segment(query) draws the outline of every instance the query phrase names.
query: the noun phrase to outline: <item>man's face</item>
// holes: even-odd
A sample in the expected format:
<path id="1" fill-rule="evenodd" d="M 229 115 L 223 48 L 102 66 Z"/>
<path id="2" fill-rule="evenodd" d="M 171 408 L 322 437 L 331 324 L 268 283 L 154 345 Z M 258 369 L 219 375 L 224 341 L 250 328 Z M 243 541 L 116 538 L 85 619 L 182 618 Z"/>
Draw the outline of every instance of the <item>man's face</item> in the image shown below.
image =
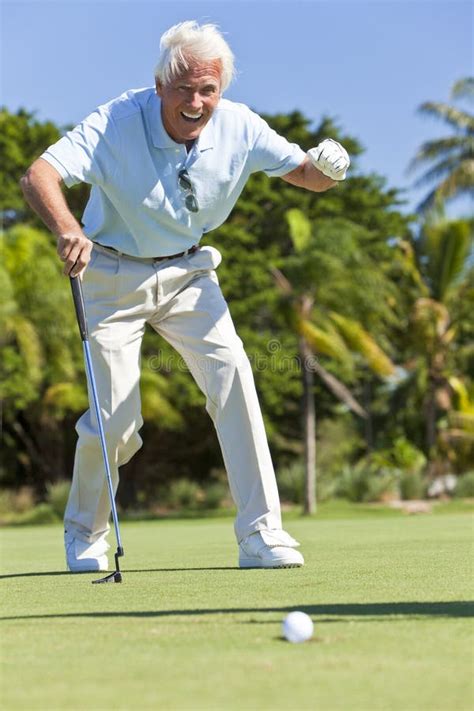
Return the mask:
<path id="1" fill-rule="evenodd" d="M 214 61 L 207 63 L 195 63 L 168 84 L 164 85 L 157 81 L 156 90 L 162 101 L 161 109 L 163 124 L 167 132 L 174 141 L 178 143 L 194 142 L 210 119 L 214 110 L 220 100 L 221 74 L 220 62 Z"/>

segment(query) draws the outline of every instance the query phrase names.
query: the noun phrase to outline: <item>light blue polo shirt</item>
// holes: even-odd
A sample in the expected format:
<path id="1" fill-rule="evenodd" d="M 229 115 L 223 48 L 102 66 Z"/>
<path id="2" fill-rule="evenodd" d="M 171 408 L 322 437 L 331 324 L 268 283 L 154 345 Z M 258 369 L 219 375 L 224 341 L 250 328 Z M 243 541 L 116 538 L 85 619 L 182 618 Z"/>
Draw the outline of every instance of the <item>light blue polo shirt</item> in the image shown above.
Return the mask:
<path id="1" fill-rule="evenodd" d="M 68 187 L 81 182 L 92 184 L 91 194 L 82 219 L 85 233 L 89 238 L 105 246 L 113 247 L 127 254 L 144 257 L 165 256 L 181 252 L 198 243 L 203 235 L 223 223 L 233 208 L 250 174 L 263 170 L 268 176 L 282 176 L 299 166 L 305 158 L 304 152 L 271 129 L 263 119 L 244 105 L 221 99 L 212 116 L 188 154 L 184 144 L 175 143 L 165 130 L 161 118 L 161 101 L 153 88 L 129 91 L 97 109 L 80 124 L 53 145 L 41 156 L 57 170 Z M 178 185 L 178 172 L 187 168 L 199 206 L 198 213 L 189 212 L 185 204 L 186 193 Z"/>

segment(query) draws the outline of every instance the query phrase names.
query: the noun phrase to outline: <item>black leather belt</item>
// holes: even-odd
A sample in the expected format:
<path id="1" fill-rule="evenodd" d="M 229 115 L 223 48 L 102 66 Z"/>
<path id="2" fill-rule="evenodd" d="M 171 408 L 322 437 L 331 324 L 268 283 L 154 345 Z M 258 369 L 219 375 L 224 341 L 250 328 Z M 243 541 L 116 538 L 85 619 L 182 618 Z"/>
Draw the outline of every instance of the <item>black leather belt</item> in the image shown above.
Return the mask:
<path id="1" fill-rule="evenodd" d="M 167 256 L 153 257 L 139 257 L 126 254 L 112 247 L 106 247 L 94 242 L 92 247 L 102 253 L 118 256 L 135 261 L 147 263 L 152 263 L 175 259 L 192 254 L 199 250 L 199 245 L 194 245 L 190 248 L 182 252 Z"/>

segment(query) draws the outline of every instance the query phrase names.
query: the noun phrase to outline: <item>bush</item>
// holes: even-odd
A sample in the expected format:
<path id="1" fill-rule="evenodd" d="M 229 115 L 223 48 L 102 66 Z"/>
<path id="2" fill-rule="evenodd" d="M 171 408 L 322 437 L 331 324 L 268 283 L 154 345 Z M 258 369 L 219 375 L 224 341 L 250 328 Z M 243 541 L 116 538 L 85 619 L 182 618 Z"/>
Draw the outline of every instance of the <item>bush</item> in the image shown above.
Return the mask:
<path id="1" fill-rule="evenodd" d="M 381 502 L 392 501 L 399 498 L 399 474 L 398 470 L 393 470 L 387 469 L 379 472 L 375 472 L 369 477 L 367 494 L 365 500 L 367 502 Z"/>
<path id="2" fill-rule="evenodd" d="M 226 482 L 216 482 L 212 482 L 204 487 L 203 494 L 202 507 L 206 509 L 217 509 L 221 507 L 223 502 L 227 499 L 229 492 Z"/>
<path id="3" fill-rule="evenodd" d="M 47 501 L 58 518 L 63 518 L 70 490 L 70 482 L 65 480 L 50 484 L 47 485 Z"/>
<path id="4" fill-rule="evenodd" d="M 318 423 L 317 434 L 317 478 L 320 483 L 323 479 L 326 485 L 327 480 L 338 476 L 344 466 L 354 461 L 358 453 L 365 449 L 365 444 L 357 430 L 355 419 L 350 415 L 344 415 L 334 419 L 323 419 Z"/>
<path id="5" fill-rule="evenodd" d="M 394 465 L 405 472 L 416 475 L 420 474 L 426 465 L 427 461 L 424 453 L 404 437 L 398 437 L 395 441 L 390 451 Z"/>
<path id="6" fill-rule="evenodd" d="M 454 495 L 459 498 L 474 498 L 474 471 L 471 471 L 459 476 L 458 478 L 457 485 L 454 491 Z"/>
<path id="7" fill-rule="evenodd" d="M 32 509 L 14 517 L 11 521 L 12 524 L 17 525 L 30 525 L 43 524 L 56 523 L 60 520 L 49 503 L 40 503 Z"/>
<path id="8" fill-rule="evenodd" d="M 424 480 L 420 473 L 417 472 L 403 471 L 400 476 L 399 486 L 401 499 L 406 500 L 416 500 L 424 497 L 426 488 Z"/>
<path id="9" fill-rule="evenodd" d="M 203 492 L 200 486 L 195 482 L 185 478 L 172 481 L 164 494 L 161 498 L 162 503 L 166 504 L 173 508 L 178 509 L 182 508 L 194 510 L 200 507 L 204 498 Z"/>
<path id="10" fill-rule="evenodd" d="M 280 498 L 284 501 L 289 503 L 302 504 L 304 500 L 304 486 L 305 474 L 304 461 L 298 460 L 289 465 L 279 468 L 276 474 Z"/>
<path id="11" fill-rule="evenodd" d="M 398 480 L 399 474 L 398 470 L 384 469 L 376 469 L 365 461 L 362 460 L 354 466 L 346 466 L 343 470 L 336 489 L 336 495 L 340 497 L 345 498 L 352 502 L 373 502 L 386 500 L 398 495 Z"/>
<path id="12" fill-rule="evenodd" d="M 226 481 L 218 481 L 212 480 L 201 485 L 187 478 L 181 478 L 170 483 L 169 487 L 161 489 L 159 495 L 159 501 L 162 506 L 177 510 L 181 509 L 194 510 L 219 509 L 228 498 L 229 490 Z"/>
<path id="13" fill-rule="evenodd" d="M 359 502 L 364 501 L 368 491 L 368 479 L 366 471 L 359 468 L 347 465 L 343 469 L 336 488 L 336 496 L 347 499 L 352 502 Z"/>
<path id="14" fill-rule="evenodd" d="M 0 491 L 0 524 L 7 524 L 15 520 L 25 514 L 32 511 L 35 507 L 35 498 L 32 487 L 22 487 L 14 492 L 6 489 Z"/>

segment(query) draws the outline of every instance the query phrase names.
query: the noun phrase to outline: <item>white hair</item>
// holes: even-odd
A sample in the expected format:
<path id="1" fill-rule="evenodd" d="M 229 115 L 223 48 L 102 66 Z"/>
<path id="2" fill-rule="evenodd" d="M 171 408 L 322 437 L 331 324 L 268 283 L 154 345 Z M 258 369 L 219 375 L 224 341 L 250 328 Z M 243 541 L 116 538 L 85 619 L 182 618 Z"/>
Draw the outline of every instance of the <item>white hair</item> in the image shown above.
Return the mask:
<path id="1" fill-rule="evenodd" d="M 199 25 L 196 21 L 187 21 L 176 24 L 163 34 L 160 41 L 160 55 L 155 71 L 155 79 L 165 85 L 181 73 L 189 68 L 190 61 L 207 62 L 219 60 L 222 68 L 221 75 L 221 89 L 222 93 L 229 85 L 235 74 L 233 53 L 216 25 L 212 24 Z"/>

